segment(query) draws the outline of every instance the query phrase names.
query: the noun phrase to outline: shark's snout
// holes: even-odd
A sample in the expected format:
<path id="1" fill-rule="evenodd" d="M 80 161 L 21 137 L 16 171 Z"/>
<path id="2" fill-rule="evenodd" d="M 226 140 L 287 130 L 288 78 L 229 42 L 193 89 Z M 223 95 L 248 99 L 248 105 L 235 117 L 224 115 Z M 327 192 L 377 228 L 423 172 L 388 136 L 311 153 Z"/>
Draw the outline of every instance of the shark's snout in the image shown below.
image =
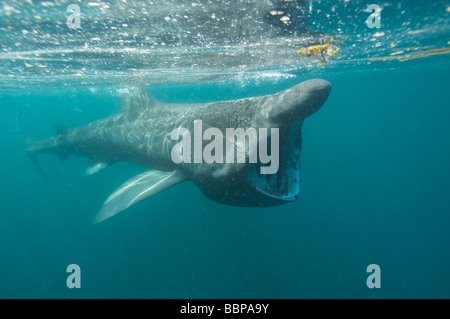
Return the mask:
<path id="1" fill-rule="evenodd" d="M 320 79 L 313 79 L 301 83 L 289 89 L 279 93 L 267 100 L 262 112 L 260 114 L 260 118 L 257 118 L 257 122 L 260 126 L 281 127 L 306 118 L 317 111 L 324 104 L 330 93 L 331 89 L 331 84 L 327 81 Z"/>
<path id="2" fill-rule="evenodd" d="M 320 79 L 313 79 L 299 84 L 299 92 L 300 100 L 298 105 L 302 108 L 303 118 L 304 118 L 316 112 L 325 102 L 329 95 L 331 91 L 331 85 L 328 81 Z M 296 87 L 292 88 L 295 89 Z"/>
<path id="3" fill-rule="evenodd" d="M 313 79 L 301 83 L 284 92 L 285 107 L 287 111 L 286 113 L 294 119 L 304 119 L 317 111 L 324 104 L 330 93 L 331 89 L 331 84 L 327 81 L 320 79 Z"/>
<path id="4" fill-rule="evenodd" d="M 329 94 L 331 90 L 331 83 L 325 80 L 321 79 L 314 79 L 303 82 L 303 84 L 306 90 L 308 90 L 312 92 L 312 94 L 317 94 L 316 98 L 322 98 L 324 102 L 325 101 Z"/>

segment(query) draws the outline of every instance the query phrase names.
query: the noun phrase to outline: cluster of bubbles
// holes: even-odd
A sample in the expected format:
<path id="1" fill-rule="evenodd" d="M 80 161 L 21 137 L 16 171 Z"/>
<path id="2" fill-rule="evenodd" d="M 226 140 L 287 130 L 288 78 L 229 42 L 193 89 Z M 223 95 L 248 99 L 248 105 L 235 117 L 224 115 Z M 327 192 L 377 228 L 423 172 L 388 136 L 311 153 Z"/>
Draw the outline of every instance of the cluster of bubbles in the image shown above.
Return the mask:
<path id="1" fill-rule="evenodd" d="M 448 53 L 448 18 L 450 10 L 445 1 L 387 1 L 380 5 L 380 28 L 370 28 L 366 22 L 370 14 L 365 1 L 299 0 L 295 1 L 277 0 L 265 1 L 243 0 L 170 0 L 134 1 L 113 0 L 71 1 L 66 0 L 44 1 L 8 0 L 0 5 L 0 72 L 4 86 L 45 82 L 58 85 L 99 83 L 103 81 L 152 83 L 208 80 L 232 76 L 274 75 L 274 77 L 298 75 L 308 72 L 321 72 L 358 66 L 388 65 L 391 61 L 403 61 Z M 318 54 L 298 54 L 302 50 Z M 326 51 L 331 45 L 335 48 L 330 52 Z M 330 55 L 324 61 L 324 51 Z M 320 61 L 327 62 L 319 69 Z M 308 46 L 317 49 L 307 51 Z"/>

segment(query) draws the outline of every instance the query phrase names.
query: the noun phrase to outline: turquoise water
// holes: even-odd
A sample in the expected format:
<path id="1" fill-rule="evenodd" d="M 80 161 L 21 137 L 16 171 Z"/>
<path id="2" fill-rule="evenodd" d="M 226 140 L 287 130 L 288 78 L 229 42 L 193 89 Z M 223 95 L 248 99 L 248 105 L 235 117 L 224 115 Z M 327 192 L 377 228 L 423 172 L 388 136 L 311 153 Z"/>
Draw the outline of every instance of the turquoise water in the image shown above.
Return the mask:
<path id="1" fill-rule="evenodd" d="M 120 110 L 121 88 L 132 85 L 131 68 L 113 78 L 109 72 L 92 77 L 96 67 L 88 64 L 86 75 L 61 74 L 55 65 L 46 65 L 51 75 L 22 73 L 17 60 L 6 58 L 12 52 L 3 45 L 0 132 L 0 194 L 2 208 L 0 215 L 0 298 L 450 298 L 450 292 L 450 195 L 450 136 L 449 81 L 450 61 L 447 55 L 428 56 L 406 61 L 370 61 L 372 43 L 361 43 L 352 52 L 353 34 L 342 47 L 344 52 L 331 60 L 327 68 L 316 68 L 317 58 L 311 58 L 288 72 L 278 61 L 268 64 L 268 56 L 257 66 L 267 71 L 244 70 L 227 73 L 224 67 L 219 78 L 207 81 L 202 76 L 219 72 L 204 67 L 201 73 L 177 78 L 170 74 L 164 81 L 152 81 L 150 73 L 140 74 L 133 80 L 143 80 L 156 98 L 168 102 L 202 102 L 269 94 L 282 90 L 308 79 L 320 77 L 333 84 L 332 92 L 322 109 L 304 122 L 302 150 L 303 188 L 300 199 L 293 203 L 271 208 L 243 208 L 220 205 L 208 199 L 190 182 L 180 184 L 132 207 L 104 223 L 95 225 L 91 222 L 104 201 L 121 183 L 144 170 L 140 166 L 120 162 L 95 176 L 84 177 L 87 159 L 72 157 L 61 163 L 56 157 L 44 156 L 39 161 L 49 180 L 45 180 L 26 155 L 23 134 L 35 140 L 53 136 L 55 124 L 76 127 L 113 114 Z M 448 1 L 435 1 L 442 6 L 425 16 L 433 23 L 443 17 L 445 25 L 421 39 L 414 32 L 404 41 L 422 48 L 391 55 L 400 49 L 391 49 L 390 41 L 379 38 L 385 51 L 377 57 L 400 55 L 445 47 L 448 36 Z M 81 269 L 81 289 L 69 289 L 66 285 L 68 264 L 78 264 Z M 379 264 L 381 271 L 381 288 L 369 289 L 366 284 L 369 264 Z M 379 29 L 387 35 L 417 15 Z M 342 23 L 350 32 L 350 17 Z"/>

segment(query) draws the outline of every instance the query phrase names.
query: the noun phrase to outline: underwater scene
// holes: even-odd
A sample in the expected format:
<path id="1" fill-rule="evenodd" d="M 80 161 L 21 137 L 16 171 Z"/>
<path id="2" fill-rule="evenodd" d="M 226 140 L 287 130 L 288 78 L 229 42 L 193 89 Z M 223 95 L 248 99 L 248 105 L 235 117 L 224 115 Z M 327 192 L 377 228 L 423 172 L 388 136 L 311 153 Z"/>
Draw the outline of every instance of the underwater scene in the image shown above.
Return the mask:
<path id="1" fill-rule="evenodd" d="M 450 298 L 450 1 L 400 0 L 127 0 L 0 0 L 0 257 L 0 298 L 134 298 L 157 299 Z"/>

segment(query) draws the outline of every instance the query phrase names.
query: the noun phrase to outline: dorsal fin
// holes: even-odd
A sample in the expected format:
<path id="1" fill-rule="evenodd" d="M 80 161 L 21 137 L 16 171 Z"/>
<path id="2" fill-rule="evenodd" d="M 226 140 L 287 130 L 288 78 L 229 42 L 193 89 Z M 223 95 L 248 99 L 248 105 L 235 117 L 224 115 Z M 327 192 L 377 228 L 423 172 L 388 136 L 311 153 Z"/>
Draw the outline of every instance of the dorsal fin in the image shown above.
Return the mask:
<path id="1" fill-rule="evenodd" d="M 123 95 L 122 100 L 122 112 L 135 111 L 140 111 L 153 106 L 159 102 L 149 93 L 148 89 L 144 86 L 139 86 L 137 87 L 131 88 L 128 92 Z"/>

